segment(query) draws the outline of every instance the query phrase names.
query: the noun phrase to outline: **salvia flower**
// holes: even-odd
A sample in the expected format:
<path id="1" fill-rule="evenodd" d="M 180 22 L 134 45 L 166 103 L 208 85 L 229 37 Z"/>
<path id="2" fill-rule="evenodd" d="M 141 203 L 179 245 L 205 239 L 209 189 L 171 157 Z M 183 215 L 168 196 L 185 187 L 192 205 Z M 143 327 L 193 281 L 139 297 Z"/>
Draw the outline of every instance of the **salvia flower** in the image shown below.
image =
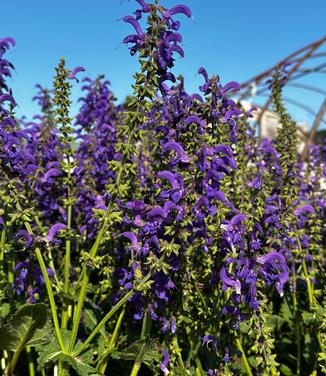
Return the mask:
<path id="1" fill-rule="evenodd" d="M 284 292 L 283 289 L 288 280 L 289 274 L 288 269 L 285 258 L 281 253 L 277 252 L 271 252 L 263 256 L 257 258 L 257 262 L 262 265 L 260 272 L 263 276 L 266 282 L 270 285 L 275 284 L 275 286 L 280 295 L 282 296 Z"/>

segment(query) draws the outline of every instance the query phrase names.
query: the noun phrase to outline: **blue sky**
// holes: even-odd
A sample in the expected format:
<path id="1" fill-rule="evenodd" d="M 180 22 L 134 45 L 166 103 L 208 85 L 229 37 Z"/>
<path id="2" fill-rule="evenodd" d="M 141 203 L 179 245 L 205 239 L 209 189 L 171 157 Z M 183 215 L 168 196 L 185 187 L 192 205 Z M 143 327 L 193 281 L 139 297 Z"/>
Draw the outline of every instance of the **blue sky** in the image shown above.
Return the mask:
<path id="1" fill-rule="evenodd" d="M 126 47 L 120 43 L 123 37 L 132 31 L 131 26 L 117 20 L 135 10 L 138 5 L 134 0 L 57 0 L 53 1 L 35 0 L 1 0 L 1 14 L 0 37 L 11 36 L 17 40 L 17 46 L 8 54 L 9 59 L 15 64 L 16 70 L 10 83 L 20 107 L 19 115 L 25 114 L 30 117 L 37 112 L 37 106 L 30 101 L 35 92 L 35 83 L 50 87 L 53 77 L 54 69 L 60 57 L 64 56 L 70 69 L 80 65 L 85 67 L 87 75 L 94 78 L 103 72 L 111 82 L 114 93 L 120 101 L 131 92 L 132 75 L 137 69 L 137 59 L 130 56 Z M 174 72 L 185 76 L 187 89 L 191 92 L 196 92 L 201 78 L 195 75 L 198 67 L 204 66 L 210 74 L 219 74 L 223 83 L 232 80 L 242 82 L 267 68 L 293 51 L 323 36 L 326 32 L 325 22 L 326 0 L 236 0 L 232 1 L 210 0 L 161 0 L 161 4 L 168 7 L 181 3 L 188 5 L 193 10 L 194 20 L 179 16 L 182 23 L 181 30 L 184 40 L 185 59 L 178 60 Z M 297 89 L 294 94 L 302 101 L 317 109 L 322 98 Z M 309 121 L 309 114 L 298 110 L 295 114 L 300 121 Z M 314 83 L 325 86 L 325 78 L 320 76 L 312 78 Z M 76 100 L 80 93 L 78 86 L 74 91 L 73 99 Z M 75 112 L 77 108 L 76 103 L 71 110 Z"/>

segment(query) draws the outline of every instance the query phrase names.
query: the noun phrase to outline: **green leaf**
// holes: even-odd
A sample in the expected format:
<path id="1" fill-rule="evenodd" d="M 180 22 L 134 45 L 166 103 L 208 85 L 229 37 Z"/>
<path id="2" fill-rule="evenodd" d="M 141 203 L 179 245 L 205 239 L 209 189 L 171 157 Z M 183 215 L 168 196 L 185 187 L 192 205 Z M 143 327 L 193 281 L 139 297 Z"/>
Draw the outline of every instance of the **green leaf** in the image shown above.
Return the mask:
<path id="1" fill-rule="evenodd" d="M 155 340 L 143 339 L 145 340 L 139 340 L 130 345 L 129 347 L 121 351 L 113 351 L 111 355 L 113 359 L 134 360 L 137 356 L 141 351 L 142 355 L 141 358 L 143 363 L 144 363 L 151 368 L 154 362 L 162 357 L 158 344 Z"/>
<path id="2" fill-rule="evenodd" d="M 93 350 L 91 349 L 88 350 L 75 357 L 71 356 L 70 354 L 66 354 L 62 352 L 56 338 L 54 336 L 51 341 L 48 345 L 41 348 L 39 352 L 38 363 L 40 368 L 45 368 L 49 364 L 59 361 L 68 365 L 74 369 L 78 375 L 83 376 L 93 375 L 97 375 L 96 369 L 91 366 L 93 359 Z M 70 341 L 71 333 L 66 330 L 62 330 L 62 335 L 63 341 L 67 349 Z M 77 350 L 81 343 L 78 343 L 73 351 L 77 351 Z"/>
<path id="3" fill-rule="evenodd" d="M 315 316 L 314 314 L 310 312 L 305 311 L 303 312 L 302 313 L 302 318 L 304 322 L 304 323 L 309 324 L 315 321 Z"/>
<path id="4" fill-rule="evenodd" d="M 7 317 L 10 312 L 10 305 L 7 303 L 2 303 L 0 307 L 0 318 L 3 318 Z"/>
<path id="5" fill-rule="evenodd" d="M 84 320 L 86 327 L 92 331 L 96 326 L 97 326 L 98 322 L 92 310 L 88 309 L 85 309 L 84 312 Z M 105 341 L 107 341 L 107 336 L 104 328 L 101 328 L 100 332 L 103 337 L 104 337 Z"/>
<path id="6" fill-rule="evenodd" d="M 280 367 L 281 374 L 285 376 L 289 376 L 293 375 L 293 373 L 289 367 L 284 364 L 283 363 Z"/>
<path id="7" fill-rule="evenodd" d="M 49 320 L 48 313 L 48 309 L 45 304 L 39 303 L 40 304 L 26 305 L 19 309 L 18 311 L 5 326 L 4 328 L 1 328 L 0 341 L 0 348 L 13 351 L 21 350 L 26 346 L 34 346 L 47 343 L 52 329 Z"/>

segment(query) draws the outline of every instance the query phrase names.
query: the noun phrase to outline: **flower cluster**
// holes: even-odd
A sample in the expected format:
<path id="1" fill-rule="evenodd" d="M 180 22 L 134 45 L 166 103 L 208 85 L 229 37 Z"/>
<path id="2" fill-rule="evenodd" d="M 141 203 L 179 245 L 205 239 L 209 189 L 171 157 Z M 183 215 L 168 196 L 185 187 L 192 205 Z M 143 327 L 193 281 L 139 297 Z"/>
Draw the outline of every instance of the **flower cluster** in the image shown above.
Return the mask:
<path id="1" fill-rule="evenodd" d="M 80 375 L 105 374 L 109 362 L 115 374 L 124 374 L 129 366 L 133 376 L 146 367 L 153 370 L 153 374 L 233 375 L 242 373 L 279 374 L 278 367 L 288 374 L 317 374 L 322 368 L 326 338 L 318 327 L 324 318 L 322 288 L 325 278 L 324 267 L 326 201 L 325 196 L 326 162 L 325 146 L 312 145 L 304 163 L 296 153 L 296 125 L 287 113 L 282 101 L 282 86 L 286 83 L 284 69 L 271 78 L 273 105 L 280 118 L 281 128 L 275 141 L 259 139 L 251 127 L 250 118 L 254 109 L 246 112 L 234 98 L 241 86 L 236 82 L 223 83 L 218 75 L 210 77 L 203 66 L 197 70 L 203 81 L 197 93 L 187 93 L 182 76 L 176 76 L 173 70 L 176 57 L 183 57 L 180 17 L 192 18 L 191 10 L 183 4 L 167 9 L 159 4 L 137 0 L 138 9 L 121 20 L 134 27 L 134 33 L 123 39 L 131 54 L 139 56 L 140 70 L 134 75 L 133 94 L 119 105 L 105 77 L 81 79 L 83 95 L 80 99 L 80 110 L 74 119 L 70 117 L 70 89 L 85 68 L 67 69 L 63 58 L 58 64 L 52 89 L 46 89 L 38 84 L 35 98 L 42 112 L 30 121 L 16 119 L 14 112 L 16 103 L 6 81 L 14 67 L 4 58 L 5 52 L 16 43 L 10 38 L 0 39 L 0 119 L 1 205 L 0 209 L 1 289 L 0 300 L 19 313 L 26 302 L 34 310 L 45 308 L 41 302 L 50 306 L 55 340 L 35 348 L 40 367 L 47 370 L 54 361 L 61 373 L 71 367 Z M 21 349 L 12 357 L 4 356 L 8 376 L 15 368 Z M 13 319 L 0 309 L 0 324 L 10 326 Z M 35 338 L 35 343 L 40 344 L 38 333 L 32 328 L 23 338 Z M 302 351 L 303 345 L 314 348 L 309 356 Z M 11 351 L 12 347 L 5 347 L 0 335 L 0 350 Z M 34 342 L 29 340 L 21 346 L 33 346 Z M 280 338 L 282 330 L 286 336 L 284 344 Z M 308 328 L 311 332 L 309 339 L 304 333 Z M 142 24 L 146 17 L 147 27 Z"/>

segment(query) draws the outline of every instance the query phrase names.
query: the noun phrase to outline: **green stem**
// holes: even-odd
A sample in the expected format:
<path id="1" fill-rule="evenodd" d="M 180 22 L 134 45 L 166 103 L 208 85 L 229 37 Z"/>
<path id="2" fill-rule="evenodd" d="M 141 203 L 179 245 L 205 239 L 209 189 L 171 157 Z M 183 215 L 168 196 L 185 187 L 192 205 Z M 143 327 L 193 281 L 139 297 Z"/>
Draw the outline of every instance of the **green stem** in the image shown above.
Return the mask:
<path id="1" fill-rule="evenodd" d="M 301 375 L 301 343 L 300 324 L 300 320 L 299 313 L 300 312 L 296 311 L 295 320 L 296 339 L 297 345 L 297 356 L 296 363 L 297 365 L 296 374 L 299 376 Z"/>
<path id="2" fill-rule="evenodd" d="M 250 366 L 243 348 L 240 340 L 237 337 L 236 342 L 236 344 L 238 348 L 239 352 L 240 350 L 242 354 L 242 359 L 246 372 L 247 375 L 249 376 L 253 376 Z"/>
<path id="3" fill-rule="evenodd" d="M 49 298 L 52 316 L 54 324 L 56 335 L 61 349 L 63 353 L 66 353 L 66 349 L 64 344 L 60 330 L 59 322 L 58 319 L 56 306 L 52 289 L 51 282 L 49 278 L 43 258 L 39 248 L 36 248 L 35 251 L 36 256 L 42 272 L 44 278 L 47 291 Z"/>
<path id="4" fill-rule="evenodd" d="M 41 269 L 42 273 L 44 279 L 50 303 L 52 317 L 58 342 L 63 353 L 66 353 L 65 345 L 64 345 L 62 337 L 60 330 L 56 306 L 52 289 L 51 282 L 49 278 L 43 258 L 42 254 L 39 248 L 36 248 L 35 251 L 36 256 Z M 33 231 L 29 223 L 25 222 L 24 224 L 29 234 L 33 236 Z M 22 209 L 18 201 L 16 204 L 18 210 L 22 211 Z"/>
<path id="5" fill-rule="evenodd" d="M 186 369 L 183 361 L 181 352 L 182 352 L 181 348 L 179 346 L 177 337 L 175 334 L 174 339 L 174 347 L 176 351 L 177 355 L 177 359 L 181 372 L 182 376 L 188 375 L 187 374 Z"/>
<path id="6" fill-rule="evenodd" d="M 10 363 L 9 364 L 7 370 L 5 374 L 6 376 L 10 376 L 14 375 L 14 371 L 16 367 L 18 360 L 23 349 L 23 347 L 17 347 L 19 348 L 15 351 Z"/>
<path id="7" fill-rule="evenodd" d="M 78 297 L 77 306 L 74 315 L 73 326 L 72 331 L 71 340 L 69 344 L 68 351 L 71 352 L 74 346 L 76 339 L 78 330 L 83 306 L 89 279 L 89 274 L 86 269 L 86 266 L 84 266 L 82 272 L 84 276 L 82 280 L 80 292 Z M 106 214 L 101 228 L 91 249 L 90 254 L 91 258 L 96 256 L 98 248 L 100 244 L 107 226 L 108 222 L 108 214 Z M 109 214 L 109 208 L 107 212 Z"/>
<path id="8" fill-rule="evenodd" d="M 310 309 L 313 308 L 314 302 L 314 297 L 313 290 L 307 267 L 305 260 L 304 255 L 299 237 L 298 231 L 296 225 L 294 225 L 294 231 L 297 242 L 299 253 L 301 257 L 302 261 L 302 264 L 306 281 L 308 290 L 309 302 Z"/>
<path id="9" fill-rule="evenodd" d="M 116 312 L 116 311 L 128 301 L 128 299 L 134 295 L 138 289 L 141 289 L 144 284 L 149 280 L 152 274 L 153 270 L 155 270 L 157 266 L 161 263 L 164 258 L 164 254 L 152 267 L 148 273 L 139 284 L 137 289 L 133 289 L 128 292 L 104 317 L 93 330 L 92 332 L 83 344 L 80 346 L 78 348 L 73 354 L 73 356 L 76 356 L 80 354 L 87 346 L 106 323 Z M 71 351 L 70 349 L 69 352 Z"/>
<path id="10" fill-rule="evenodd" d="M 104 375 L 107 366 L 108 360 L 107 358 L 110 353 L 115 346 L 115 345 L 123 318 L 125 313 L 125 307 L 123 307 L 122 311 L 121 311 L 115 326 L 114 331 L 111 338 L 109 343 L 108 348 L 104 354 L 101 357 L 96 368 L 97 372 L 100 368 L 100 373 Z"/>
<path id="11" fill-rule="evenodd" d="M 49 264 L 51 268 L 54 272 L 54 279 L 56 282 L 56 288 L 58 292 L 61 290 L 61 283 L 58 278 L 56 271 L 56 269 L 54 265 L 52 253 L 50 247 L 48 250 L 48 254 Z"/>
<path id="12" fill-rule="evenodd" d="M 35 370 L 31 348 L 32 347 L 28 346 L 27 345 L 26 350 L 28 362 L 29 372 L 29 376 L 35 376 Z"/>
<path id="13" fill-rule="evenodd" d="M 71 255 L 71 240 L 67 238 L 66 243 L 65 261 L 64 272 L 64 293 L 67 294 L 69 293 L 69 277 L 70 273 Z M 71 189 L 70 185 L 71 173 L 71 166 L 70 157 L 71 156 L 67 155 L 67 165 L 68 183 L 68 187 L 67 198 L 68 202 L 67 211 L 67 226 L 70 230 L 71 227 L 72 217 Z M 62 317 L 62 328 L 66 328 L 68 320 L 68 307 L 64 306 Z"/>
<path id="14" fill-rule="evenodd" d="M 133 296 L 135 294 L 136 290 L 130 290 L 113 308 L 109 311 L 95 328 L 83 344 L 80 346 L 78 348 L 73 354 L 74 357 L 78 356 L 87 346 L 97 334 L 110 318 L 117 312 L 119 308 L 125 304 L 129 298 Z"/>
<path id="15" fill-rule="evenodd" d="M 119 330 L 125 313 L 125 307 L 124 307 L 121 312 L 118 319 L 112 336 L 110 340 L 108 348 L 109 348 L 110 351 L 113 347 L 114 348 L 118 335 Z"/>
<path id="16" fill-rule="evenodd" d="M 201 344 L 199 341 L 195 348 L 193 342 L 191 342 L 190 348 L 187 359 L 186 364 L 186 368 L 189 369 L 191 365 L 191 360 L 192 360 L 194 356 L 196 356 L 201 346 Z"/>
<path id="17" fill-rule="evenodd" d="M 0 274 L 1 278 L 3 277 L 4 273 L 4 260 L 5 246 L 5 242 L 6 234 L 5 229 L 2 229 L 1 233 L 0 246 Z"/>
<path id="18" fill-rule="evenodd" d="M 130 376 L 137 376 L 138 373 L 141 367 L 142 360 L 144 353 L 145 348 L 145 344 L 142 344 L 142 345 L 136 357 Z M 149 316 L 147 311 L 146 311 L 143 318 L 141 334 L 140 336 L 140 340 L 144 340 L 149 333 L 150 332 L 151 324 L 151 317 Z"/>

